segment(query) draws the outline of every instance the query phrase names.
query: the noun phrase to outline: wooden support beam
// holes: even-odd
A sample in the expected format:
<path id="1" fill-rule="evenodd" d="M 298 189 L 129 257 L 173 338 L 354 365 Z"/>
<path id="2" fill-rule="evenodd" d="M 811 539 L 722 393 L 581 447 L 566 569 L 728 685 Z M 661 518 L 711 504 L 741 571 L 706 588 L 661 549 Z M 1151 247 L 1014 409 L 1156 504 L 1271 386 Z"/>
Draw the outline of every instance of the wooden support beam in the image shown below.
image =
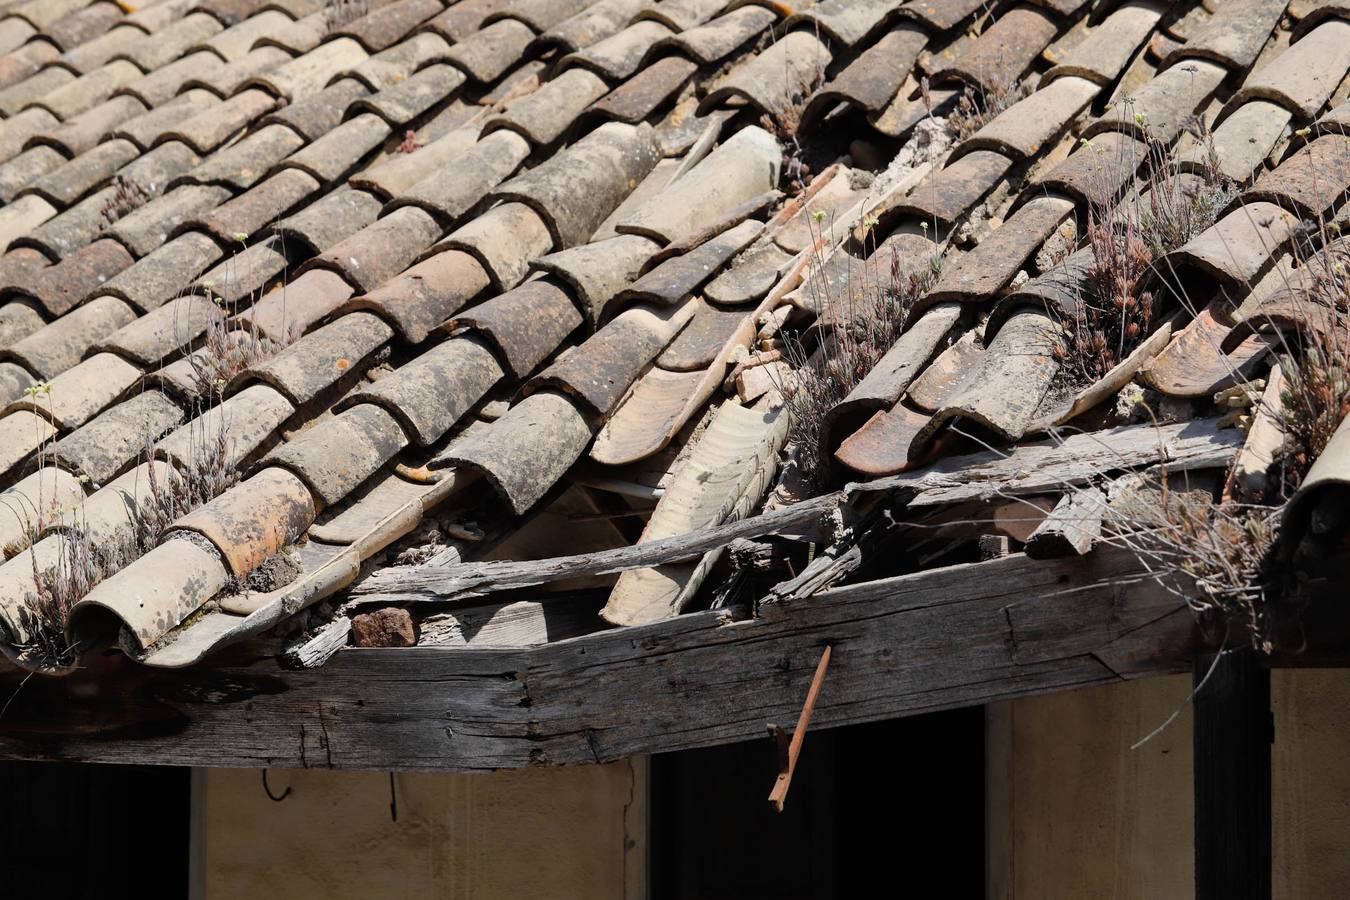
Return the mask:
<path id="1" fill-rule="evenodd" d="M 726 610 L 692 613 L 648 626 L 610 630 L 532 648 L 464 648 L 344 649 L 320 669 L 286 670 L 276 660 L 276 648 L 243 644 L 196 668 L 151 670 L 111 654 L 65 679 L 32 678 L 17 694 L 0 723 L 0 757 L 167 764 L 463 771 L 610 760 L 638 753 L 679 750 L 759 737 L 766 721 L 792 721 L 798 714 L 824 644 L 833 646 L 828 686 L 814 710 L 812 728 L 826 728 L 1189 669 L 1196 649 L 1194 622 L 1182 602 L 1142 575 L 1133 554 L 1103 547 L 1083 558 L 1040 562 L 1017 555 L 836 588 L 786 603 L 761 603 L 757 618 L 738 620 Z M 18 682 L 0 680 L 0 695 L 7 698 Z"/>
<path id="2" fill-rule="evenodd" d="M 1194 700 L 1195 896 L 1201 900 L 1268 900 L 1272 895 L 1271 766 L 1273 722 L 1270 704 L 1270 670 L 1264 667 L 1250 648 L 1223 654 L 1216 663 L 1211 655 L 1198 658 L 1193 672 L 1198 689 Z"/>

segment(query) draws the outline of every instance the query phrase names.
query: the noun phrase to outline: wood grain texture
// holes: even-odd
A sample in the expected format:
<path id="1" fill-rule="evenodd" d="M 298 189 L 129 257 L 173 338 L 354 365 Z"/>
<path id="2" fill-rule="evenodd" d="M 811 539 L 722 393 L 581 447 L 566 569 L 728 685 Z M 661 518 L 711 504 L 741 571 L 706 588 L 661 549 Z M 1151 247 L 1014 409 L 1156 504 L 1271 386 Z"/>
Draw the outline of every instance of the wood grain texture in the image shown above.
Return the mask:
<path id="1" fill-rule="evenodd" d="M 1018 555 L 834 589 L 787 606 L 763 603 L 755 619 L 736 621 L 726 612 L 693 613 L 649 626 L 603 632 L 530 649 L 414 648 L 395 650 L 343 650 L 320 670 L 286 671 L 277 666 L 271 648 L 234 647 L 213 666 L 168 673 L 139 668 L 112 655 L 67 679 L 33 680 L 17 695 L 0 725 L 0 756 L 216 766 L 272 766 L 461 771 L 611 760 L 640 752 L 684 749 L 760 737 L 767 722 L 793 720 L 824 644 L 834 646 L 831 674 L 820 697 L 812 727 L 824 728 L 1188 669 L 1195 646 L 1193 623 L 1174 597 L 1147 581 L 1129 583 L 1139 570 L 1132 555 L 1103 549 L 1079 560 L 1039 562 Z"/>

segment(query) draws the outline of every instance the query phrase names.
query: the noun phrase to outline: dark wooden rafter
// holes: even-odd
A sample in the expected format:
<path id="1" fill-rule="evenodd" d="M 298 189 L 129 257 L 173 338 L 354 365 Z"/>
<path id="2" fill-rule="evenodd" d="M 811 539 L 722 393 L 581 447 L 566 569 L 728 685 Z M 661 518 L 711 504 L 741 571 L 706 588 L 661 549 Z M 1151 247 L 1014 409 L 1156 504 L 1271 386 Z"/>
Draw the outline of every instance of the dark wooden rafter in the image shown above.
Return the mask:
<path id="1" fill-rule="evenodd" d="M 825 645 L 833 646 L 833 660 L 811 722 L 813 730 L 1189 669 L 1197 647 L 1194 622 L 1181 600 L 1141 575 L 1135 557 L 1123 551 L 1104 549 L 1074 560 L 1035 561 L 1019 555 L 841 587 L 789 603 L 763 603 L 757 617 L 737 619 L 729 610 L 694 613 L 649 626 L 606 631 L 529 649 L 421 648 L 343 651 L 320 670 L 281 669 L 274 650 L 234 649 L 213 664 L 176 672 L 145 669 L 112 654 L 104 659 L 110 670 L 28 682 L 0 721 L 0 755 L 12 757 L 224 766 L 275 766 L 464 771 L 546 764 L 601 762 L 637 753 L 667 751 L 762 737 L 766 722 L 794 720 Z"/>

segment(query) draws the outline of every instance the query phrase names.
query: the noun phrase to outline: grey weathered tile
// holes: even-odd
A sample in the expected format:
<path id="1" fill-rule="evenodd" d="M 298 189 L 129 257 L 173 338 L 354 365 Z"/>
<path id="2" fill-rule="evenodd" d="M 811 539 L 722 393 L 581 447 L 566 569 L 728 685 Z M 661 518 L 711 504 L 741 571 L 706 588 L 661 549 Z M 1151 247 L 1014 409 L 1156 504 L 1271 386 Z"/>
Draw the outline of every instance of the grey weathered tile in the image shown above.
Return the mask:
<path id="1" fill-rule="evenodd" d="M 297 240 L 313 253 L 320 253 L 376 219 L 382 206 L 378 199 L 369 193 L 345 187 L 339 187 L 295 214 L 278 222 L 272 231 L 290 240 Z"/>
<path id="2" fill-rule="evenodd" d="M 559 249 L 583 243 L 654 167 L 659 158 L 650 128 L 619 123 L 605 123 L 581 140 L 532 169 L 511 179 L 494 192 L 494 196 L 527 203 L 543 217 Z"/>
<path id="3" fill-rule="evenodd" d="M 409 206 L 396 209 L 315 257 L 307 266 L 326 268 L 340 273 L 360 290 L 368 291 L 400 273 L 440 236 L 441 229 L 434 219 L 421 209 Z"/>
<path id="4" fill-rule="evenodd" d="M 286 162 L 286 166 L 302 169 L 326 186 L 339 182 L 362 158 L 379 146 L 390 133 L 390 127 L 376 115 L 366 113 L 344 122 L 292 155 Z"/>
<path id="5" fill-rule="evenodd" d="M 500 290 L 509 289 L 522 281 L 527 273 L 530 261 L 547 253 L 553 248 L 553 240 L 543 219 L 530 207 L 518 202 L 505 202 L 494 207 L 453 232 L 438 247 L 461 250 L 473 255 L 489 274 L 495 287 Z"/>
<path id="6" fill-rule="evenodd" d="M 671 36 L 671 30 L 659 22 L 650 20 L 642 20 L 633 23 L 622 31 L 564 57 L 561 66 L 581 66 L 596 72 L 612 82 L 623 80 L 635 74 L 650 49 L 664 38 Z"/>
<path id="7" fill-rule="evenodd" d="M 421 343 L 437 327 L 476 296 L 489 287 L 490 282 L 488 274 L 473 256 L 459 250 L 448 250 L 428 257 L 374 290 L 353 299 L 346 308 L 372 310 L 393 325 L 402 339 L 410 343 Z"/>
<path id="8" fill-rule="evenodd" d="M 581 456 L 592 437 L 591 429 L 582 413 L 564 396 L 547 390 L 528 397 L 511 407 L 506 414 L 486 428 L 468 431 L 452 442 L 436 460 L 435 465 L 453 467 L 481 474 L 506 502 L 514 515 L 522 514 L 535 504 Z"/>
<path id="9" fill-rule="evenodd" d="M 474 337 L 458 336 L 443 342 L 353 395 L 349 402 L 360 405 L 376 403 L 393 414 L 417 443 L 425 447 L 439 440 L 503 376 L 502 367 L 486 344 Z"/>
<path id="10" fill-rule="evenodd" d="M 354 109 L 372 112 L 393 125 L 406 125 L 449 97 L 466 82 L 466 77 L 457 67 L 444 63 L 436 63 L 423 68 L 399 83 L 387 87 L 375 94 L 357 101 L 353 105 Z"/>
<path id="11" fill-rule="evenodd" d="M 528 281 L 496 297 L 463 310 L 451 318 L 446 327 L 451 329 L 468 328 L 482 335 L 495 346 L 508 374 L 518 380 L 528 377 L 534 369 L 557 350 L 565 339 L 582 324 L 583 318 L 570 294 L 555 279 L 543 278 Z"/>
<path id="12" fill-rule="evenodd" d="M 123 299 L 143 312 L 154 310 L 186 290 L 195 278 L 224 257 L 224 252 L 213 238 L 199 232 L 186 232 L 171 239 L 106 281 L 99 292 Z"/>
<path id="13" fill-rule="evenodd" d="M 608 88 L 600 77 L 585 69 L 572 69 L 563 72 L 533 92 L 508 103 L 501 113 L 489 119 L 485 126 L 487 130 L 506 127 L 524 136 L 537 146 L 549 145 L 562 136 L 588 106 L 604 95 Z"/>
<path id="14" fill-rule="evenodd" d="M 108 233 L 124 244 L 137 256 L 144 256 L 161 245 L 181 222 L 216 206 L 231 196 L 228 188 L 198 185 L 185 185 L 176 188 L 123 216 L 108 229 Z"/>
<path id="15" fill-rule="evenodd" d="M 308 404 L 335 384 L 360 372 L 364 361 L 373 354 L 393 336 L 393 330 L 382 319 L 370 313 L 357 311 L 345 314 L 325 325 L 310 332 L 265 362 L 246 371 L 240 380 L 261 379 L 281 392 L 297 406 Z"/>
<path id="16" fill-rule="evenodd" d="M 59 262 L 35 274 L 30 281 L 26 293 L 38 300 L 52 318 L 64 315 L 101 287 L 108 280 L 132 264 L 133 259 L 118 242 L 104 239 L 96 241 L 67 256 Z"/>
<path id="17" fill-rule="evenodd" d="M 526 140 L 512 131 L 499 131 L 484 136 L 471 147 L 453 158 L 453 164 L 440 167 L 408 188 L 392 205 L 414 205 L 435 216 L 441 224 L 448 227 L 478 204 L 491 190 L 512 173 L 529 154 L 530 147 Z"/>
<path id="18" fill-rule="evenodd" d="M 358 404 L 330 417 L 321 420 L 272 451 L 264 460 L 264 464 L 283 467 L 297 474 L 323 503 L 330 506 L 339 502 L 404 448 L 408 440 L 402 428 L 386 410 L 373 404 Z"/>
<path id="19" fill-rule="evenodd" d="M 95 486 L 109 482 L 139 455 L 149 441 L 153 441 L 183 421 L 184 413 L 180 407 L 161 392 L 152 390 L 137 394 L 107 410 L 56 443 L 53 448 L 55 458 L 75 472 L 85 474 Z"/>
<path id="20" fill-rule="evenodd" d="M 802 108 L 820 73 L 831 65 L 832 57 L 826 44 L 807 31 L 793 31 L 774 43 L 743 66 L 735 68 L 716 83 L 700 104 L 700 112 L 713 109 L 734 98 L 745 100 L 782 123 L 791 122 Z"/>
<path id="21" fill-rule="evenodd" d="M 538 258 L 532 263 L 536 268 L 552 274 L 570 287 L 591 322 L 602 321 L 606 307 L 616 294 L 636 278 L 642 267 L 660 248 L 654 240 L 638 235 L 619 235 L 589 243 Z"/>

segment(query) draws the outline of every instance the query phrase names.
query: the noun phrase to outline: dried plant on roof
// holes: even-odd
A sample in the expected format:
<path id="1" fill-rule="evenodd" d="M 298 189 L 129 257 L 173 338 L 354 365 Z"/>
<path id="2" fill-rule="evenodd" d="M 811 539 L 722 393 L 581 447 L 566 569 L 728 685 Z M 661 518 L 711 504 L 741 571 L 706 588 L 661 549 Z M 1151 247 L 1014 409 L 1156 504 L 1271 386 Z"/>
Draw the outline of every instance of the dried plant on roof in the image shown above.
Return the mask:
<path id="1" fill-rule="evenodd" d="M 368 14 L 372 8 L 372 0 L 326 0 L 323 11 L 324 21 L 327 31 L 331 32 L 344 27 Z"/>
<path id="2" fill-rule="evenodd" d="M 1330 247 L 1328 251 L 1313 257 L 1301 268 L 1310 277 L 1306 290 L 1300 293 L 1303 324 L 1291 337 L 1279 359 L 1283 380 L 1278 417 L 1286 438 L 1277 462 L 1279 481 L 1286 496 L 1296 490 L 1350 411 L 1350 283 L 1347 279 L 1343 251 Z"/>
<path id="3" fill-rule="evenodd" d="M 117 175 L 110 186 L 112 191 L 105 200 L 100 212 L 100 223 L 103 228 L 110 227 L 126 215 L 147 203 L 150 198 L 146 191 L 133 179 Z"/>
<path id="4" fill-rule="evenodd" d="M 1195 493 L 1170 490 L 1165 472 L 1148 485 L 1156 503 L 1112 503 L 1105 516 L 1106 542 L 1130 550 L 1156 581 L 1179 598 L 1202 620 L 1223 622 L 1237 634 L 1248 634 L 1253 646 L 1267 653 L 1272 650 L 1269 609 L 1278 585 L 1274 553 L 1282 508 L 1258 504 L 1222 503 L 1195 500 Z"/>
<path id="5" fill-rule="evenodd" d="M 1170 150 L 1152 144 L 1145 160 L 1103 160 L 1103 176 L 1124 166 L 1132 170 L 1145 163 L 1144 179 L 1120 195 L 1089 206 L 1086 235 L 1094 257 L 1087 271 L 1087 285 L 1070 311 L 1060 310 L 1064 338 L 1054 351 L 1066 378 L 1076 387 L 1094 383 L 1126 359 L 1152 332 L 1163 312 L 1153 287 L 1155 262 L 1209 227 L 1236 194 L 1235 186 L 1219 172 L 1208 133 L 1202 132 L 1196 138 L 1208 147 L 1202 172 L 1183 177 Z M 1084 141 L 1079 153 L 1103 152 L 1090 141 Z"/>
<path id="6" fill-rule="evenodd" d="M 195 352 L 187 357 L 199 395 L 213 402 L 219 402 L 232 379 L 241 373 L 274 357 L 286 344 L 267 337 L 252 323 L 233 329 L 226 319 L 218 318 L 208 322 L 202 346 Z"/>
<path id="7" fill-rule="evenodd" d="M 868 260 L 861 277 L 849 277 L 837 296 L 833 296 L 823 271 L 825 260 L 814 259 L 806 285 L 813 294 L 812 301 L 820 310 L 835 308 L 831 323 L 805 332 L 784 332 L 783 356 L 794 371 L 789 381 L 779 387 L 791 415 L 788 443 L 795 446 L 795 466 L 813 488 L 823 488 L 829 477 L 828 449 L 825 445 L 827 419 L 832 409 L 852 391 L 884 356 L 905 329 L 916 301 L 932 287 L 939 272 L 939 259 L 932 259 L 915 268 L 907 267 L 894 250 L 887 259 L 877 259 L 885 254 L 874 254 Z M 885 274 L 873 270 L 883 264 L 887 266 Z"/>
<path id="8" fill-rule="evenodd" d="M 1015 81 L 984 91 L 967 86 L 957 98 L 955 107 L 946 118 L 947 127 L 955 140 L 965 141 L 1018 101 L 1034 93 L 1035 86 L 1030 82 Z M 925 100 L 931 115 L 931 98 L 926 95 Z"/>

